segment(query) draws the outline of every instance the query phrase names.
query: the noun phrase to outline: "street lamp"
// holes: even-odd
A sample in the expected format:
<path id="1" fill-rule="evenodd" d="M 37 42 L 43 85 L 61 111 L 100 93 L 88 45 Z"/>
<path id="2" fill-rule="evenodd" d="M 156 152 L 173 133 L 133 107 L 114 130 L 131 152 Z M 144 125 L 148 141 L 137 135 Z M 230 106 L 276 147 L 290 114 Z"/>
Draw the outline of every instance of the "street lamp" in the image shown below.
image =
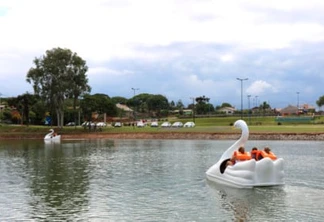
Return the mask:
<path id="1" fill-rule="evenodd" d="M 248 110 L 249 122 L 249 126 L 250 124 L 250 117 L 251 113 L 250 108 L 250 99 L 251 95 L 246 96 L 248 97 Z"/>
<path id="2" fill-rule="evenodd" d="M 0 93 L 0 114 L 2 113 L 1 99 L 2 93 Z M 0 123 L 1 121 L 2 116 L 0 115 Z"/>
<path id="3" fill-rule="evenodd" d="M 243 81 L 245 81 L 249 79 L 247 78 L 243 78 L 245 79 L 239 78 L 236 79 L 240 81 L 241 81 L 241 119 L 243 119 Z"/>
<path id="4" fill-rule="evenodd" d="M 300 92 L 296 92 L 297 96 L 297 112 L 299 115 L 299 96 Z"/>
<path id="5" fill-rule="evenodd" d="M 139 90 L 139 88 L 131 88 L 134 92 L 134 96 L 135 98 L 136 90 Z"/>
<path id="6" fill-rule="evenodd" d="M 136 121 L 136 101 L 135 100 L 136 90 L 139 90 L 139 88 L 130 88 L 133 90 L 134 94 L 134 118 Z"/>
<path id="7" fill-rule="evenodd" d="M 195 102 L 194 104 L 195 98 L 193 97 L 191 97 L 189 98 L 193 100 L 193 109 L 192 113 L 193 117 L 193 121 L 195 124 Z"/>

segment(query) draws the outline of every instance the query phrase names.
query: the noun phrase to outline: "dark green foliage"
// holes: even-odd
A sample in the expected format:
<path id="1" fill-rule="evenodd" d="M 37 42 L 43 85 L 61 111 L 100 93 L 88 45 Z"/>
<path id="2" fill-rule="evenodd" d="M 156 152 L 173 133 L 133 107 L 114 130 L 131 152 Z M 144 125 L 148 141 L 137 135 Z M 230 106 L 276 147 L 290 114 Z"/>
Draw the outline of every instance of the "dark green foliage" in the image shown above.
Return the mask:
<path id="1" fill-rule="evenodd" d="M 324 105 L 324 96 L 321 96 L 316 102 L 316 104 L 320 107 Z"/>
<path id="2" fill-rule="evenodd" d="M 76 110 L 77 99 L 84 93 L 90 92 L 91 88 L 88 84 L 88 80 L 86 74 L 88 68 L 85 61 L 75 53 L 68 49 L 54 48 L 51 50 L 47 50 L 45 55 L 33 60 L 35 67 L 33 67 L 28 71 L 26 81 L 32 84 L 35 94 L 40 96 L 40 97 L 48 106 L 49 111 L 55 111 L 57 116 L 58 126 L 62 128 L 64 117 L 64 100 L 67 98 L 73 98 L 74 102 L 73 106 Z"/>

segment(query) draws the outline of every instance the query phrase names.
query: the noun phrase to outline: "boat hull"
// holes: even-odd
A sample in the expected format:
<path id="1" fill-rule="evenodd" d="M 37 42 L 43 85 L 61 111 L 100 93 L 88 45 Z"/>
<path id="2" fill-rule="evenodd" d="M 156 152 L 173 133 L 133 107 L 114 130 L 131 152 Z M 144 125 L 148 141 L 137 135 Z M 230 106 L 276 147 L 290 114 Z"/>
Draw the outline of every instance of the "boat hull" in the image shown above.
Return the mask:
<path id="1" fill-rule="evenodd" d="M 56 135 L 58 136 L 45 136 L 44 139 L 46 141 L 60 141 L 61 139 L 61 135 Z"/>
<path id="2" fill-rule="evenodd" d="M 222 173 L 221 169 L 221 165 L 223 161 L 220 161 L 211 167 L 206 173 L 207 179 L 216 183 L 235 188 L 249 188 L 265 186 L 280 186 L 284 185 L 284 177 L 283 164 L 284 162 L 282 158 L 280 158 L 274 161 L 269 158 L 265 158 L 259 161 L 255 161 L 254 159 L 237 163 L 233 166 L 228 166 Z"/>

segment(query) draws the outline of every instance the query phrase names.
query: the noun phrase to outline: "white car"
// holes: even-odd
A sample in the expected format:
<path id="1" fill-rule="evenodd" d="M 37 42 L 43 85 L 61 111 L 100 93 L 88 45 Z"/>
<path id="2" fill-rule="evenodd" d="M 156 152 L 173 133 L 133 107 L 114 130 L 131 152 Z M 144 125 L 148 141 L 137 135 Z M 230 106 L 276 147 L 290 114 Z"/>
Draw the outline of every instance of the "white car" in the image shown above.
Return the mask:
<path id="1" fill-rule="evenodd" d="M 182 127 L 183 125 L 183 123 L 181 122 L 176 122 L 172 124 L 172 127 Z"/>
<path id="2" fill-rule="evenodd" d="M 193 122 L 186 122 L 184 125 L 184 127 L 195 127 L 195 123 Z"/>
<path id="3" fill-rule="evenodd" d="M 150 126 L 153 127 L 158 127 L 158 122 L 154 121 L 155 122 L 152 122 Z"/>
<path id="4" fill-rule="evenodd" d="M 95 124 L 95 123 L 87 121 L 83 123 L 82 122 L 82 126 L 90 126 L 88 125 L 94 126 Z"/>
<path id="5" fill-rule="evenodd" d="M 142 121 L 138 121 L 140 122 L 137 122 L 137 127 L 145 127 L 145 125 Z"/>
<path id="6" fill-rule="evenodd" d="M 169 122 L 163 122 L 161 125 L 161 127 L 171 127 L 171 123 Z"/>
<path id="7" fill-rule="evenodd" d="M 121 122 L 116 122 L 114 125 L 114 127 L 121 127 L 122 126 Z"/>
<path id="8" fill-rule="evenodd" d="M 101 127 L 106 127 L 108 125 L 104 122 L 98 122 L 96 125 L 96 126 Z"/>

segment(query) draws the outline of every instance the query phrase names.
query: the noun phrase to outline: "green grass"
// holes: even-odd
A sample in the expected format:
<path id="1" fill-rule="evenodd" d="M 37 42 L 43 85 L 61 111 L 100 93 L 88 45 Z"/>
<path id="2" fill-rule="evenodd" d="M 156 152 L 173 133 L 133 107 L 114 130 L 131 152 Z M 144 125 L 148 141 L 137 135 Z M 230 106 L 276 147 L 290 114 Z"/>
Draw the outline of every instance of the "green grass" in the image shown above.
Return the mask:
<path id="1" fill-rule="evenodd" d="M 143 132 L 148 133 L 171 132 L 186 132 L 209 133 L 237 133 L 238 131 L 233 128 L 233 124 L 239 117 L 212 117 L 210 118 L 195 118 L 196 128 L 152 128 L 148 126 L 143 128 L 139 128 L 130 126 L 125 126 L 117 128 L 111 127 L 105 127 L 97 133 L 126 133 Z M 250 133 L 324 133 L 324 117 L 317 118 L 311 123 L 302 123 L 298 124 L 290 123 L 285 123 L 279 126 L 274 117 L 254 117 L 250 118 L 243 118 L 249 126 Z M 51 127 L 45 126 L 37 126 L 29 125 L 31 126 L 12 125 L 0 124 L 0 135 L 13 134 L 46 134 Z M 56 130 L 60 133 L 68 134 L 83 133 L 89 133 L 88 129 L 79 126 L 77 127 L 63 127 L 65 128 Z M 180 121 L 184 123 L 193 120 L 192 118 L 185 119 L 169 118 L 167 119 L 172 123 L 176 121 Z M 52 126 L 55 129 L 58 127 Z"/>

